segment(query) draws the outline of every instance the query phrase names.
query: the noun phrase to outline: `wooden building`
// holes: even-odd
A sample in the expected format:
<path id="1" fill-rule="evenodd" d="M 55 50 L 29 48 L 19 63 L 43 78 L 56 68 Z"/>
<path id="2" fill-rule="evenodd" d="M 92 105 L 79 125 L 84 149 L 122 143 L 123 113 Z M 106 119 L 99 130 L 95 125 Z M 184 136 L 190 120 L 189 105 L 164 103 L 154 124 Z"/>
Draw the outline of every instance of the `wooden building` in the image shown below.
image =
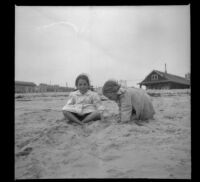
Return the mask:
<path id="1" fill-rule="evenodd" d="M 47 92 L 48 84 L 40 83 L 37 88 L 37 92 Z"/>
<path id="2" fill-rule="evenodd" d="M 182 77 L 175 75 L 170 74 L 166 72 L 156 71 L 158 70 L 154 70 L 148 74 L 142 82 L 138 83 L 140 86 L 141 89 L 142 85 L 146 86 L 146 89 L 181 89 L 190 88 L 190 80 L 183 77 Z"/>
<path id="3" fill-rule="evenodd" d="M 36 84 L 32 82 L 17 81 L 15 81 L 15 93 L 26 93 L 35 92 Z"/>
<path id="4" fill-rule="evenodd" d="M 37 92 L 70 92 L 74 90 L 74 88 L 66 87 L 62 87 L 58 85 L 49 85 L 44 83 L 40 83 L 38 87 L 37 88 Z"/>

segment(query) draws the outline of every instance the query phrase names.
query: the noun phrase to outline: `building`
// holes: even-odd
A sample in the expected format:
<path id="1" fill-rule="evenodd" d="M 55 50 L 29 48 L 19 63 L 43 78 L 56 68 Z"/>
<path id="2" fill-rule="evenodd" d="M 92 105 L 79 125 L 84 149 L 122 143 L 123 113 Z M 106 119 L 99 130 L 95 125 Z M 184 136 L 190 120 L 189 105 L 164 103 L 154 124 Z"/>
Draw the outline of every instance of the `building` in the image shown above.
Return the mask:
<path id="1" fill-rule="evenodd" d="M 146 86 L 146 89 L 181 89 L 190 88 L 190 80 L 183 77 L 182 77 L 175 75 L 170 74 L 165 71 L 166 72 L 156 71 L 158 70 L 154 70 L 148 74 L 142 82 L 138 83 L 140 85 L 140 89 L 143 85 Z"/>
<path id="2" fill-rule="evenodd" d="M 59 88 L 59 92 L 70 92 L 74 90 L 74 88 L 67 87 L 59 86 L 58 90 Z"/>
<path id="3" fill-rule="evenodd" d="M 188 80 L 190 80 L 190 73 L 186 73 L 188 74 L 185 74 L 185 78 Z"/>
<path id="4" fill-rule="evenodd" d="M 47 92 L 48 85 L 44 83 L 40 83 L 38 87 L 37 86 L 37 91 L 40 92 Z"/>
<path id="5" fill-rule="evenodd" d="M 26 93 L 35 92 L 36 84 L 32 82 L 17 81 L 15 81 L 15 93 Z"/>
<path id="6" fill-rule="evenodd" d="M 51 85 L 43 83 L 40 83 L 38 87 L 37 88 L 37 92 L 70 92 L 74 90 L 74 88 L 66 87 L 62 87 L 58 85 Z"/>

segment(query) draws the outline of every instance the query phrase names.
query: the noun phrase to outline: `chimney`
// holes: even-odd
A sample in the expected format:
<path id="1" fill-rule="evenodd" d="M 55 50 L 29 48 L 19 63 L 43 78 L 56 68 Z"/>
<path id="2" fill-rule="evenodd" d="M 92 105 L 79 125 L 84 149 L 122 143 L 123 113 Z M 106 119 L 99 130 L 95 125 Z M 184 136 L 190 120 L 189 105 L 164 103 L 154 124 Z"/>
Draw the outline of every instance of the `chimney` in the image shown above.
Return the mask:
<path id="1" fill-rule="evenodd" d="M 167 73 L 166 64 L 165 62 L 165 73 Z"/>

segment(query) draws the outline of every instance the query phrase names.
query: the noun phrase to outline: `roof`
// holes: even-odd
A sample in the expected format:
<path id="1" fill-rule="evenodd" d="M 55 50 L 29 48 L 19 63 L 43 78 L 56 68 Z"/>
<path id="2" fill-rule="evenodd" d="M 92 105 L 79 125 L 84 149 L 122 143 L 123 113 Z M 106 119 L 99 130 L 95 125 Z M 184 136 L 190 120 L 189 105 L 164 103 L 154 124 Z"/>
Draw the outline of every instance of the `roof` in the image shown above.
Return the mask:
<path id="1" fill-rule="evenodd" d="M 28 82 L 20 81 L 15 81 L 16 86 L 17 85 L 26 86 L 36 86 L 36 84 L 32 82 Z"/>
<path id="2" fill-rule="evenodd" d="M 186 78 L 171 74 L 163 72 L 157 70 L 153 70 L 149 75 L 154 71 L 155 72 L 167 80 L 159 81 L 160 80 L 156 81 L 154 81 L 155 83 L 158 82 L 156 83 L 163 82 L 170 82 L 168 81 L 172 82 L 186 85 L 190 85 L 190 80 L 187 80 Z M 144 83 L 153 83 L 151 82 L 144 82 L 144 81 L 148 76 L 139 84 Z"/>

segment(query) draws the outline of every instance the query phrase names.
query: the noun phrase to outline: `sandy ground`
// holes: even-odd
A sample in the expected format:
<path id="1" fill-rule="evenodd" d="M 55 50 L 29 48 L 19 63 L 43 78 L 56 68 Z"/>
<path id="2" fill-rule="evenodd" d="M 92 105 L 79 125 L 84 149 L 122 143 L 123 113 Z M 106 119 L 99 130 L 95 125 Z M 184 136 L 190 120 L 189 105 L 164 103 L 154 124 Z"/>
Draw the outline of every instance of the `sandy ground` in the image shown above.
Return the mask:
<path id="1" fill-rule="evenodd" d="M 52 178 L 146 178 L 191 179 L 191 142 L 190 113 L 191 109 L 190 104 L 190 91 L 186 90 L 175 90 L 171 91 L 149 91 L 152 97 L 152 101 L 156 112 L 155 119 L 147 122 L 140 126 L 132 122 L 124 124 L 117 123 L 118 113 L 118 107 L 113 101 L 102 101 L 106 109 L 104 121 L 97 121 L 87 124 L 85 128 L 82 128 L 78 125 L 67 124 L 63 117 L 61 110 L 67 99 L 67 93 L 25 94 L 21 99 L 20 94 L 15 95 L 15 179 Z"/>

